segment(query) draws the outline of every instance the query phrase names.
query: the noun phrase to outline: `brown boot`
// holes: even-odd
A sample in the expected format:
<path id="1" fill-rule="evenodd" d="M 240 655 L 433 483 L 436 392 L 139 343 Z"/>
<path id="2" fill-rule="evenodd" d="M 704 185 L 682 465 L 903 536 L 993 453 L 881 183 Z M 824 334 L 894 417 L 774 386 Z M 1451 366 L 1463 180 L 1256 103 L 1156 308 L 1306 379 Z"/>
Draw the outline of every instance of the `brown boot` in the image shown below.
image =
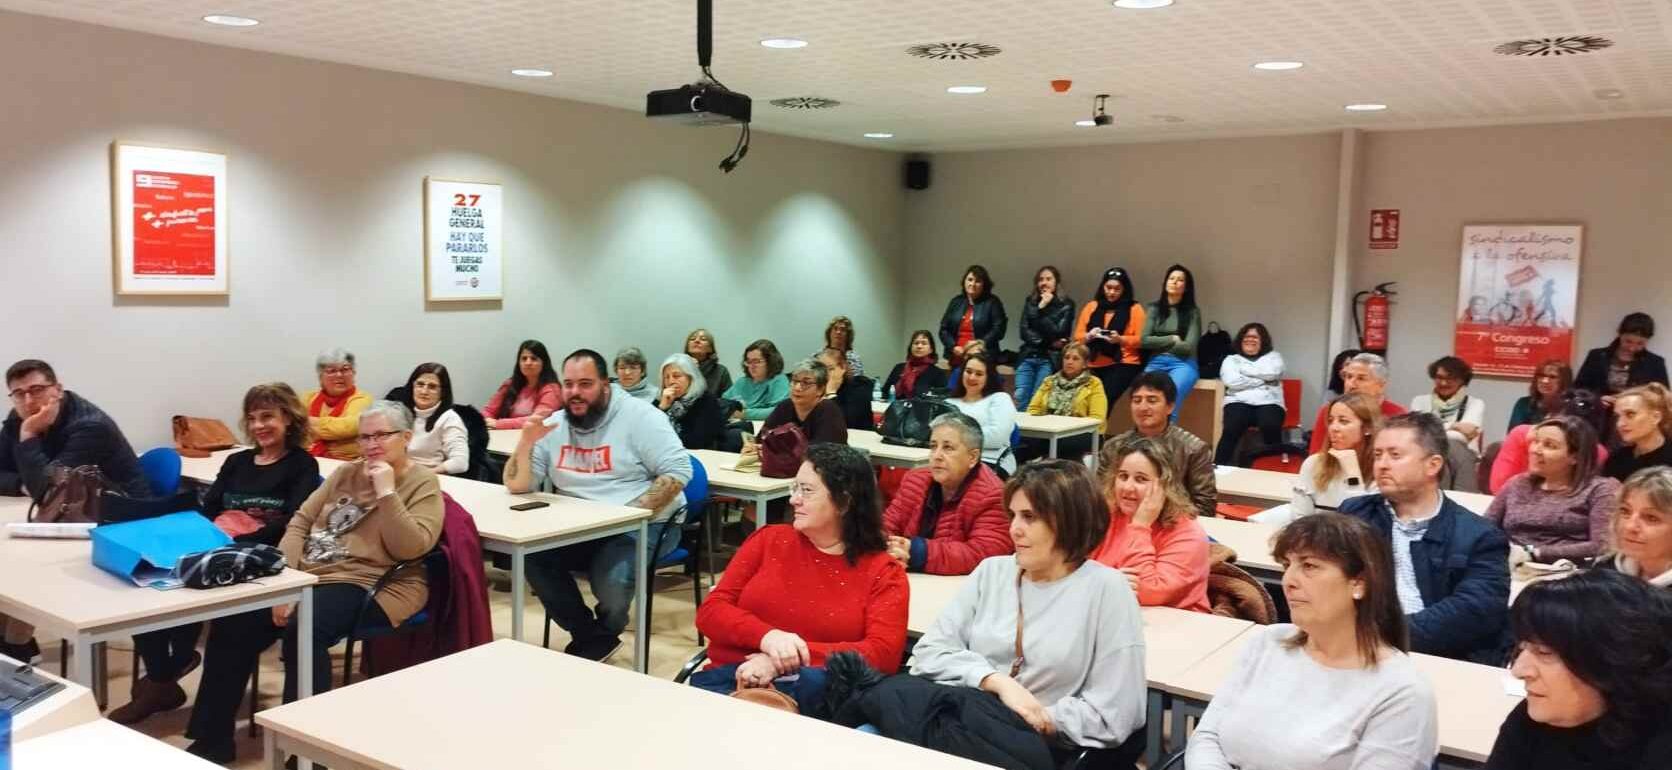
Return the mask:
<path id="1" fill-rule="evenodd" d="M 135 681 L 130 702 L 110 712 L 108 718 L 120 724 L 129 725 L 137 723 L 156 713 L 178 708 L 186 703 L 186 695 L 176 680 L 164 681 L 155 681 L 148 678 L 141 678 Z"/>

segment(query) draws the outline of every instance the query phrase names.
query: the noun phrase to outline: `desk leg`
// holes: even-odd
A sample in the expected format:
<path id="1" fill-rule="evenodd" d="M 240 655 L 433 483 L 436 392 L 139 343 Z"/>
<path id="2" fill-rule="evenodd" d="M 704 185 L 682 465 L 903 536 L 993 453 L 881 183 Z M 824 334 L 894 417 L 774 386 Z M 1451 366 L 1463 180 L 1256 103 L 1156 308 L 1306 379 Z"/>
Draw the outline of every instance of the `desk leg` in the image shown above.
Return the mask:
<path id="1" fill-rule="evenodd" d="M 93 649 L 93 643 L 84 635 L 78 635 L 72 642 L 71 679 L 79 684 L 90 689 L 95 687 L 93 678 L 94 670 L 92 661 Z"/>
<path id="2" fill-rule="evenodd" d="M 524 613 L 526 601 L 525 572 L 525 561 L 526 555 L 521 546 L 514 545 L 511 554 L 511 563 L 512 629 L 511 638 L 516 641 L 522 641 L 524 633 Z"/>
<path id="3" fill-rule="evenodd" d="M 1048 457 L 1055 460 L 1058 456 L 1058 437 L 1056 434 L 1052 434 L 1049 439 Z"/>
<path id="4" fill-rule="evenodd" d="M 1145 766 L 1151 768 L 1158 767 L 1164 755 L 1163 746 L 1163 728 L 1165 716 L 1165 696 L 1160 690 L 1150 689 L 1147 695 L 1146 735 Z"/>
<path id="5" fill-rule="evenodd" d="M 1101 433 L 1095 429 L 1091 434 L 1093 440 L 1091 454 L 1091 470 L 1095 473 L 1098 469 L 1098 463 L 1100 456 Z"/>
<path id="6" fill-rule="evenodd" d="M 269 770 L 284 770 L 285 759 L 281 754 L 276 745 L 275 729 L 269 728 L 263 731 L 264 754 Z"/>
<path id="7" fill-rule="evenodd" d="M 768 512 L 768 501 L 760 496 L 753 499 L 755 516 L 753 531 L 758 531 L 768 524 L 767 518 Z"/>
<path id="8" fill-rule="evenodd" d="M 102 641 L 93 645 L 93 650 L 90 660 L 92 666 L 93 686 L 96 702 L 101 708 L 107 707 L 109 703 L 109 692 L 108 651 L 107 644 Z"/>
<path id="9" fill-rule="evenodd" d="M 314 588 L 310 586 L 302 589 L 297 616 L 298 623 L 296 648 L 298 657 L 297 666 L 297 700 L 305 699 L 313 695 L 313 659 L 315 652 L 312 642 L 314 631 Z"/>
<path id="10" fill-rule="evenodd" d="M 648 537 L 648 520 L 640 520 L 636 545 L 635 576 L 636 627 L 635 632 L 635 669 L 641 673 L 648 673 L 649 657 L 648 648 L 650 619 L 647 611 L 649 574 Z M 672 526 L 671 522 L 663 526 Z"/>

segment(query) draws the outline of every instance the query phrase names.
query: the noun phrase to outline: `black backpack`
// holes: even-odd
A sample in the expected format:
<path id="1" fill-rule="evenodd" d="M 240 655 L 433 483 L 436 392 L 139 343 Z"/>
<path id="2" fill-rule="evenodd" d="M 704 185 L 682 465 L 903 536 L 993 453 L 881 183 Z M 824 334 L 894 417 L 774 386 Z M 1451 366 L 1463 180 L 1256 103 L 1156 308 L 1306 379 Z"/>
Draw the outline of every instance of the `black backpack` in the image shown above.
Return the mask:
<path id="1" fill-rule="evenodd" d="M 916 447 L 928 447 L 930 438 L 930 423 L 942 414 L 957 413 L 959 409 L 943 400 L 931 398 L 914 398 L 895 401 L 889 405 L 878 432 L 884 443 Z"/>
<path id="2" fill-rule="evenodd" d="M 1197 351 L 1200 379 L 1219 379 L 1223 361 L 1232 353 L 1232 341 L 1229 333 L 1220 328 L 1216 322 L 1209 322 L 1206 329 L 1199 339 Z M 1181 398 L 1185 395 L 1180 393 Z"/>

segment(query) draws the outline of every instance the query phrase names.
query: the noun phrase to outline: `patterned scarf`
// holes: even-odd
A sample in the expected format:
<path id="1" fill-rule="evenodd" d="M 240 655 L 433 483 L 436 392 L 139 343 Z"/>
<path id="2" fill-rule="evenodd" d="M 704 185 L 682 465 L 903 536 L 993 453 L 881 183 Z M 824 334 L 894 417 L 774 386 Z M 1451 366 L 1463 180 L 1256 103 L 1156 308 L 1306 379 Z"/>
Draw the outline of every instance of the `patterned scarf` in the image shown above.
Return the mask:
<path id="1" fill-rule="evenodd" d="M 683 436 L 683 419 L 692 403 L 693 399 L 688 396 L 671 401 L 666 413 L 676 433 Z"/>
<path id="2" fill-rule="evenodd" d="M 1459 389 L 1450 399 L 1442 399 L 1436 394 L 1431 394 L 1430 412 L 1440 419 L 1443 424 L 1449 426 L 1462 418 L 1462 410 L 1467 399 L 1467 387 Z"/>
<path id="3" fill-rule="evenodd" d="M 1060 372 L 1051 376 L 1051 388 L 1046 400 L 1046 408 L 1050 414 L 1062 416 L 1071 416 L 1073 402 L 1078 392 L 1092 377 L 1091 370 L 1083 370 L 1080 376 L 1071 379 L 1065 378 Z"/>
<path id="4" fill-rule="evenodd" d="M 936 357 L 932 355 L 908 358 L 905 369 L 898 383 L 896 390 L 896 396 L 903 398 L 909 398 L 916 394 L 916 381 L 921 374 L 936 362 Z"/>

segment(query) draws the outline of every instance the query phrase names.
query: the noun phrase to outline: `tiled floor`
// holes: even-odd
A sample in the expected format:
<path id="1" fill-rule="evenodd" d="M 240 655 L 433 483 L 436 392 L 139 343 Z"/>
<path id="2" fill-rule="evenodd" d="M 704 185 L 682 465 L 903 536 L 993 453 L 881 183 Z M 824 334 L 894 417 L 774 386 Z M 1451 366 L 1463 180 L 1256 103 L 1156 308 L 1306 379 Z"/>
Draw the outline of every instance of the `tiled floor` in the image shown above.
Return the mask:
<path id="1" fill-rule="evenodd" d="M 694 626 L 695 609 L 690 580 L 671 571 L 658 578 L 653 606 L 650 671 L 652 675 L 670 679 L 697 648 Z M 188 706 L 152 717 L 134 728 L 181 748 L 190 743 L 183 736 L 200 673 L 194 672 L 182 683 L 189 695 Z M 130 645 L 110 643 L 109 653 L 111 708 L 128 701 L 132 657 Z M 280 703 L 283 674 L 276 645 L 262 657 L 261 708 L 273 707 Z M 260 737 L 250 738 L 247 729 L 247 705 L 240 708 L 238 727 L 238 759 L 230 768 L 263 768 Z M 511 596 L 508 592 L 490 591 L 490 602 L 496 636 L 508 638 L 511 625 Z M 525 638 L 538 645 L 545 615 L 538 601 L 530 593 L 525 603 Z M 632 668 L 631 626 L 623 636 L 624 645 L 609 662 L 623 668 Z M 47 669 L 57 671 L 58 644 L 43 644 Z M 553 625 L 552 648 L 561 649 L 569 637 Z M 337 672 L 341 670 L 341 646 L 333 652 Z"/>

